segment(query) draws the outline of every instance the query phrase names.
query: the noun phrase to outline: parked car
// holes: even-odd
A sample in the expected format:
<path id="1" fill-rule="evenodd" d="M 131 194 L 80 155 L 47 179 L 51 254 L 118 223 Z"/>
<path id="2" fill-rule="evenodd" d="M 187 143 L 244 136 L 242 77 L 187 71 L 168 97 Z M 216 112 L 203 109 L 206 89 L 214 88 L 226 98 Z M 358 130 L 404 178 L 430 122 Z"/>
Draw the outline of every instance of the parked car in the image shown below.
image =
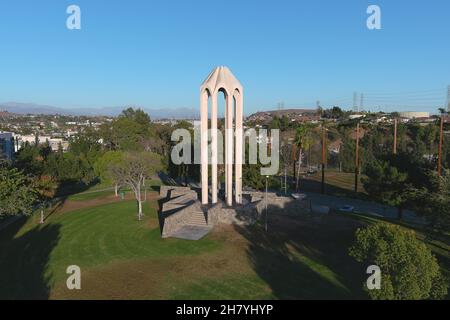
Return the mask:
<path id="1" fill-rule="evenodd" d="M 349 205 L 345 205 L 343 206 L 339 208 L 338 207 L 338 211 L 343 212 L 350 213 L 354 212 L 355 208 L 353 206 Z"/>
<path id="2" fill-rule="evenodd" d="M 303 200 L 307 197 L 306 194 L 298 193 L 292 193 L 291 195 L 294 199 L 299 200 Z"/>

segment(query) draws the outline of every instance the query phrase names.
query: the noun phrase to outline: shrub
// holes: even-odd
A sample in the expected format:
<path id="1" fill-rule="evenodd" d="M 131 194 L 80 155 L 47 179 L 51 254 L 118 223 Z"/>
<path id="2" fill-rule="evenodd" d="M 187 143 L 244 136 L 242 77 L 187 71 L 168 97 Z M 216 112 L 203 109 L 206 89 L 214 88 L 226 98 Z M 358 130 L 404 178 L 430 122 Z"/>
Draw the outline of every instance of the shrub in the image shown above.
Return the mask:
<path id="1" fill-rule="evenodd" d="M 447 294 L 447 284 L 441 273 L 436 259 L 427 246 L 416 238 L 415 232 L 395 225 L 384 223 L 378 223 L 363 229 L 358 229 L 356 233 L 356 241 L 349 250 L 350 255 L 358 261 L 367 265 L 377 265 L 381 270 L 381 289 L 367 290 L 371 299 L 396 300 L 441 299 Z"/>

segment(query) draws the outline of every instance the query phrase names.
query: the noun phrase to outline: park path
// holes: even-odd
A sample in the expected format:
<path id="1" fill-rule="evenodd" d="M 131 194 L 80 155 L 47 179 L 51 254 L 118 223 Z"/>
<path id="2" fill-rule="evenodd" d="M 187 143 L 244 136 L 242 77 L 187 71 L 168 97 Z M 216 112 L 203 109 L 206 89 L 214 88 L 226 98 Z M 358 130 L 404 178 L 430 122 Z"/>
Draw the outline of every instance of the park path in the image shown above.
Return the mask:
<path id="1" fill-rule="evenodd" d="M 346 197 L 340 197 L 310 192 L 302 192 L 307 195 L 306 199 L 311 201 L 313 204 L 327 206 L 334 209 L 337 209 L 343 206 L 348 205 L 353 206 L 357 212 L 365 213 L 367 214 L 390 219 L 397 219 L 397 208 L 385 205 L 379 203 Z M 414 223 L 425 224 L 426 222 L 424 218 L 417 216 L 412 210 L 404 210 L 403 215 L 403 220 Z"/>

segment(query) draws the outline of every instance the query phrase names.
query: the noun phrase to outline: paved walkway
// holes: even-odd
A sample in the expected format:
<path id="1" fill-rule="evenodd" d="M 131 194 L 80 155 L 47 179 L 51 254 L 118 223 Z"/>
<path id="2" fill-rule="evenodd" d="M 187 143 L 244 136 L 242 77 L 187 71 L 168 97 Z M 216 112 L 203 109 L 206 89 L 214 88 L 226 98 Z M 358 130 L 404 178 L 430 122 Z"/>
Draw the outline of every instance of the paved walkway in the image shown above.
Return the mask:
<path id="1" fill-rule="evenodd" d="M 393 207 L 370 201 L 366 201 L 362 200 L 344 197 L 339 197 L 327 195 L 323 195 L 318 193 L 306 192 L 301 192 L 307 195 L 307 200 L 311 200 L 313 204 L 320 205 L 328 206 L 331 208 L 337 209 L 345 205 L 349 205 L 354 207 L 355 211 L 372 215 L 392 219 L 396 219 L 398 211 L 397 208 Z M 426 223 L 425 219 L 416 215 L 413 211 L 408 210 L 404 210 L 403 215 L 403 219 L 410 222 L 424 224 L 422 223 Z"/>

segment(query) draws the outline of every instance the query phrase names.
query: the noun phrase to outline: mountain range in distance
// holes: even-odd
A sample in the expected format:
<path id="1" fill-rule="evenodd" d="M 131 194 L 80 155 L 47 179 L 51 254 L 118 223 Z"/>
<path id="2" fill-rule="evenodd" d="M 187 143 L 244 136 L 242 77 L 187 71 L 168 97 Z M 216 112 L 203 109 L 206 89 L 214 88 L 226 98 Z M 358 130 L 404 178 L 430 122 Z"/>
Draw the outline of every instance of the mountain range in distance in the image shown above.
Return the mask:
<path id="1" fill-rule="evenodd" d="M 15 114 L 36 114 L 53 115 L 57 114 L 61 115 L 82 116 L 80 115 L 89 116 L 118 116 L 126 107 L 112 107 L 90 108 L 63 108 L 52 106 L 35 104 L 33 103 L 8 102 L 4 103 L 0 103 L 0 111 L 6 111 Z M 150 115 L 151 119 L 199 119 L 199 110 L 192 108 L 148 108 L 136 106 L 129 106 L 136 108 L 141 108 Z"/>

